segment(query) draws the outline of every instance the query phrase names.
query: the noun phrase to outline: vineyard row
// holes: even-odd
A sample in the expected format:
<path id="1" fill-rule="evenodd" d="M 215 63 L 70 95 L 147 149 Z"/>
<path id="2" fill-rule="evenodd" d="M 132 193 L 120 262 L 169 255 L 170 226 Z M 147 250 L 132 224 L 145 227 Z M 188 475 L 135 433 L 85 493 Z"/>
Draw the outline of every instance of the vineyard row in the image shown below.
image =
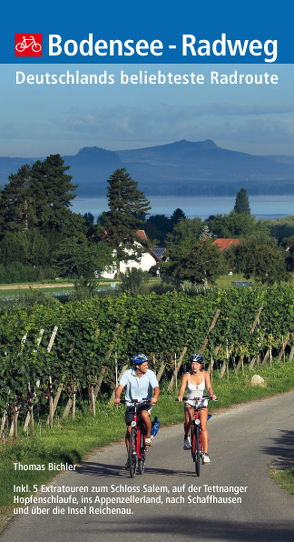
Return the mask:
<path id="1" fill-rule="evenodd" d="M 290 347 L 290 357 L 293 357 L 294 331 L 293 326 L 294 304 L 294 291 L 291 286 L 272 289 L 233 289 L 226 291 L 217 288 L 190 298 L 186 293 L 171 292 L 161 296 L 156 295 L 99 299 L 72 304 L 62 305 L 58 303 L 48 307 L 40 306 L 20 309 L 16 308 L 0 314 L 1 328 L 0 348 L 1 362 L 0 373 L 2 384 L 0 392 L 0 414 L 2 418 L 1 433 L 8 419 L 12 419 L 14 436 L 16 435 L 18 413 L 21 408 L 28 412 L 26 426 L 31 422 L 31 434 L 33 430 L 33 409 L 36 404 L 49 402 L 49 422 L 50 427 L 61 393 L 68 399 L 64 415 L 68 415 L 70 408 L 74 418 L 75 400 L 78 389 L 89 397 L 91 411 L 95 414 L 95 401 L 103 383 L 110 392 L 110 402 L 121 372 L 128 367 L 130 356 L 137 352 L 145 352 L 152 360 L 152 368 L 160 378 L 168 375 L 170 389 L 173 385 L 182 365 L 187 364 L 190 354 L 197 351 L 203 353 L 209 364 L 209 371 L 218 366 L 221 378 L 225 373 L 230 362 L 237 373 L 246 361 L 252 368 L 255 363 L 263 365 L 272 359 L 272 350 L 279 351 L 278 362 L 285 356 L 285 349 Z"/>

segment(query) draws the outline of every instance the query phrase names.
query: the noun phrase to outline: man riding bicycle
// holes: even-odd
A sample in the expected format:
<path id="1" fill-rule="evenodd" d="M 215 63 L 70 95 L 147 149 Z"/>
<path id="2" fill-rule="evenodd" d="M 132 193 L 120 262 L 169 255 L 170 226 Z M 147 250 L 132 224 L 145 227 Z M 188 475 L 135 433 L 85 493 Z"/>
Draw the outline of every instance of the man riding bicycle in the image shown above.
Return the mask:
<path id="1" fill-rule="evenodd" d="M 125 387 L 125 399 L 127 402 L 131 402 L 135 399 L 139 402 L 146 398 L 150 401 L 151 405 L 155 404 L 157 402 L 160 392 L 158 382 L 155 373 L 148 369 L 148 357 L 143 354 L 137 354 L 131 358 L 132 368 L 124 372 L 115 393 L 115 404 L 120 404 L 120 399 L 122 391 Z M 141 414 L 145 427 L 146 434 L 145 443 L 146 447 L 152 445 L 151 434 L 152 425 L 149 412 L 151 406 L 147 405 L 142 405 Z M 125 419 L 127 427 L 127 430 L 125 439 L 127 451 L 129 451 L 129 442 L 132 425 L 131 424 L 134 418 L 134 406 L 128 406 L 126 410 Z M 127 460 L 126 468 L 130 468 Z"/>

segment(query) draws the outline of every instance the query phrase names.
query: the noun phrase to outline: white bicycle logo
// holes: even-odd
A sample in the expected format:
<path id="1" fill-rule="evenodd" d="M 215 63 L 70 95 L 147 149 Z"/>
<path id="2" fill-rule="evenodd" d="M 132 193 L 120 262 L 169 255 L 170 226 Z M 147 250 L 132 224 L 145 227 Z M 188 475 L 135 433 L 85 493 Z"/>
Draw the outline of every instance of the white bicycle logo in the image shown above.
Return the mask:
<path id="1" fill-rule="evenodd" d="M 42 47 L 40 44 L 35 42 L 34 36 L 29 36 L 31 37 L 27 38 L 24 36 L 23 35 L 23 40 L 16 45 L 15 48 L 17 52 L 22 52 L 26 49 L 30 48 L 31 46 L 32 51 L 36 53 L 41 51 Z"/>

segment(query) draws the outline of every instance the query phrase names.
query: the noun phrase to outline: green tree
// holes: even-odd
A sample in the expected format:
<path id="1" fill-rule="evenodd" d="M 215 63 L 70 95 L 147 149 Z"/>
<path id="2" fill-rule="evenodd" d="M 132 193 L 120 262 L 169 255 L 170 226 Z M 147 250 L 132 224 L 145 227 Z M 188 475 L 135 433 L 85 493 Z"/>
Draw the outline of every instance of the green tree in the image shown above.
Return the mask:
<path id="1" fill-rule="evenodd" d="M 190 243 L 199 239 L 199 235 L 200 235 L 203 228 L 202 220 L 196 216 L 194 219 L 184 219 L 177 223 L 174 227 L 171 233 L 167 235 L 166 241 L 168 246 L 177 245 L 181 244 L 185 241 L 190 242 Z"/>
<path id="2" fill-rule="evenodd" d="M 61 275 L 66 276 L 75 277 L 82 281 L 88 282 L 90 279 L 94 279 L 94 271 L 100 272 L 104 270 L 106 266 L 112 265 L 112 257 L 111 250 L 105 242 L 101 241 L 98 244 L 91 240 L 78 238 L 68 238 L 63 241 L 54 256 L 54 263 L 57 270 Z"/>
<path id="3" fill-rule="evenodd" d="M 239 214 L 232 210 L 228 215 L 217 214 L 213 219 L 208 221 L 210 232 L 220 238 L 242 238 L 259 233 L 269 234 L 269 230 L 266 222 L 261 219 L 256 220 L 256 218 L 245 213 Z"/>
<path id="4" fill-rule="evenodd" d="M 27 165 L 22 166 L 15 175 L 10 175 L 8 184 L 5 185 L 0 202 L 0 222 L 1 230 L 0 253 L 0 260 L 3 265 L 9 265 L 15 262 L 20 262 L 26 265 L 40 266 L 50 265 L 54 251 L 69 236 L 84 238 L 86 230 L 82 215 L 74 214 L 70 208 L 76 186 L 71 184 L 71 177 L 65 173 L 70 167 L 65 165 L 60 155 L 51 155 L 42 162 L 38 161 L 31 166 Z"/>
<path id="5" fill-rule="evenodd" d="M 9 231 L 16 232 L 37 229 L 44 233 L 55 231 L 59 233 L 61 237 L 74 235 L 85 230 L 82 216 L 74 213 L 70 210 L 71 200 L 77 196 L 73 193 L 77 186 L 71 184 L 72 177 L 65 173 L 70 167 L 64 165 L 62 157 L 58 154 L 47 157 L 43 162 L 37 161 L 32 166 L 26 165 L 22 166 L 15 175 L 10 175 L 9 182 L 3 190 L 0 205 L 0 219 L 2 227 L 2 235 Z"/>
<path id="6" fill-rule="evenodd" d="M 32 191 L 32 182 L 31 167 L 28 165 L 24 165 L 18 170 L 17 174 L 10 175 L 8 179 L 8 184 L 6 184 L 2 193 L 0 208 L 2 231 L 2 236 L 6 231 L 17 232 L 28 230 L 34 227 L 36 222 L 34 201 L 35 197 Z"/>
<path id="7" fill-rule="evenodd" d="M 87 238 L 91 238 L 96 237 L 97 225 L 95 227 L 94 222 L 94 217 L 92 213 L 88 212 L 83 215 L 83 221 L 86 228 L 86 234 Z"/>
<path id="8" fill-rule="evenodd" d="M 268 226 L 271 236 L 276 238 L 279 244 L 285 238 L 290 237 L 294 235 L 294 216 L 292 215 L 286 216 L 288 217 L 279 218 L 275 220 L 267 220 L 266 222 Z"/>
<path id="9" fill-rule="evenodd" d="M 73 193 L 78 186 L 71 183 L 72 176 L 66 174 L 70 166 L 64 166 L 64 159 L 58 154 L 47 157 L 43 162 L 39 161 L 33 164 L 31 172 L 32 178 L 31 189 L 35 196 L 35 202 L 37 225 L 41 230 L 50 231 L 55 230 L 66 236 L 76 235 L 76 228 L 84 232 L 82 216 L 76 215 L 70 211 L 71 201 L 77 195 Z"/>
<path id="10" fill-rule="evenodd" d="M 177 208 L 173 213 L 171 216 L 171 220 L 174 225 L 179 223 L 181 221 L 179 220 L 184 220 L 188 218 L 186 217 L 185 213 L 181 210 L 183 209 Z"/>
<path id="11" fill-rule="evenodd" d="M 92 213 L 88 212 L 83 215 L 84 223 L 85 221 L 86 226 L 93 225 L 94 223 L 94 217 Z"/>
<path id="12" fill-rule="evenodd" d="M 1 241 L 0 244 L 0 262 L 6 265 L 15 262 L 20 262 L 24 264 L 37 265 L 47 265 L 52 255 L 52 241 L 50 238 L 43 235 L 37 230 L 24 230 L 26 231 L 12 232 L 9 231 Z"/>
<path id="13" fill-rule="evenodd" d="M 121 274 L 121 286 L 120 288 L 122 292 L 128 295 L 133 296 L 142 293 L 143 287 L 143 283 L 145 283 L 149 280 L 149 276 L 148 272 L 142 270 L 134 267 L 130 268 L 132 269 L 127 269 L 126 272 Z"/>
<path id="14" fill-rule="evenodd" d="M 284 249 L 285 253 L 285 256 L 286 268 L 288 272 L 293 272 L 294 270 L 294 235 L 291 236 L 283 239 L 281 243 L 280 247 Z"/>
<path id="15" fill-rule="evenodd" d="M 199 237 L 199 239 L 212 239 L 212 235 L 209 229 L 208 225 L 204 225 L 203 229 Z"/>
<path id="16" fill-rule="evenodd" d="M 167 234 L 171 232 L 174 224 L 170 218 L 163 214 L 159 214 L 155 215 L 152 215 L 148 218 L 144 228 L 149 239 L 156 239 L 161 245 L 165 245 L 165 241 Z"/>
<path id="17" fill-rule="evenodd" d="M 162 272 L 166 275 L 181 281 L 187 280 L 196 284 L 201 284 L 207 287 L 209 283 L 214 283 L 215 279 L 223 272 L 223 257 L 221 251 L 213 244 L 212 240 L 199 240 L 192 243 L 185 242 L 169 249 L 166 253 L 166 261 L 162 265 Z"/>
<path id="18" fill-rule="evenodd" d="M 147 244 L 136 233 L 145 222 L 139 217 L 145 216 L 151 208 L 149 202 L 143 193 L 138 188 L 138 183 L 131 178 L 124 167 L 115 171 L 108 181 L 108 201 L 109 211 L 104 214 L 104 223 L 101 231 L 106 232 L 106 237 L 109 244 L 115 251 L 118 273 L 119 275 L 119 264 L 122 260 L 126 262 L 131 259 L 137 261 L 139 260 L 143 253 Z"/>
<path id="19" fill-rule="evenodd" d="M 282 281 L 289 280 L 289 274 L 287 273 L 285 257 L 286 257 L 285 250 L 279 247 L 276 240 L 265 235 L 259 234 L 243 240 L 240 244 L 230 249 L 230 256 L 233 257 L 235 267 L 237 271 L 243 273 L 246 279 L 254 278 L 258 282 L 269 285 L 278 284 Z"/>
<path id="20" fill-rule="evenodd" d="M 246 191 L 244 188 L 240 188 L 242 189 L 237 193 L 235 202 L 234 211 L 238 214 L 244 214 L 251 215 L 251 210 L 249 204 L 249 199 Z"/>

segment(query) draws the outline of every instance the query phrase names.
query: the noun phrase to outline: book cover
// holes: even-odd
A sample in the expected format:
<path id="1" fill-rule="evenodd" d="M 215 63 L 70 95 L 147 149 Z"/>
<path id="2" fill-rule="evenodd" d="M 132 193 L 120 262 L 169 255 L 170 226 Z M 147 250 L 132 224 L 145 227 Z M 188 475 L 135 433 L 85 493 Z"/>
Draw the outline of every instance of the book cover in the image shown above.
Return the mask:
<path id="1" fill-rule="evenodd" d="M 108 4 L 90 1 L 85 4 L 53 0 L 44 4 L 33 1 L 3 7 L 0 40 L 1 145 L 2 175 L 14 173 L 10 168 L 58 154 L 68 160 L 82 151 L 85 155 L 94 146 L 99 154 L 121 152 L 107 157 L 114 165 L 131 162 L 130 170 L 140 175 L 141 160 L 148 163 L 144 183 L 135 178 L 146 194 L 157 195 L 153 178 L 152 156 L 135 158 L 122 152 L 177 143 L 197 142 L 255 156 L 293 156 L 293 110 L 294 80 L 291 5 L 284 0 L 278 4 L 248 1 L 242 5 L 232 1 L 203 3 L 189 0 L 180 3 L 163 1 L 143 3 L 114 1 Z M 14 515 L 0 535 L 1 542 L 44 542 L 48 539 L 95 542 L 110 539 L 122 542 L 149 540 L 250 541 L 293 540 L 293 499 L 275 485 L 268 475 L 269 462 L 278 455 L 282 430 L 282 446 L 288 450 L 293 438 L 291 423 L 293 393 L 246 407 L 242 406 L 213 417 L 210 423 L 212 465 L 203 467 L 200 478 L 195 476 L 195 468 L 190 453 L 182 448 L 182 426 L 176 425 L 160 429 L 148 454 L 147 469 L 132 479 L 123 467 L 126 457 L 123 443 L 97 450 L 83 462 L 67 460 L 28 465 L 20 459 L 14 463 L 11 475 L 4 483 L 14 495 Z M 94 189 L 97 198 L 107 195 L 91 181 L 80 193 L 81 202 L 74 209 L 83 213 L 90 211 L 97 216 L 103 210 L 90 207 Z M 179 198 L 197 198 L 189 186 L 172 193 L 165 176 L 166 189 L 177 208 Z M 50 470 L 53 482 L 43 483 L 42 472 Z M 40 471 L 39 483 L 31 483 L 31 472 Z M 190 215 L 202 215 L 195 202 Z M 27 477 L 19 484 L 19 472 L 27 472 Z M 203 169 L 202 189 L 209 182 Z"/>

